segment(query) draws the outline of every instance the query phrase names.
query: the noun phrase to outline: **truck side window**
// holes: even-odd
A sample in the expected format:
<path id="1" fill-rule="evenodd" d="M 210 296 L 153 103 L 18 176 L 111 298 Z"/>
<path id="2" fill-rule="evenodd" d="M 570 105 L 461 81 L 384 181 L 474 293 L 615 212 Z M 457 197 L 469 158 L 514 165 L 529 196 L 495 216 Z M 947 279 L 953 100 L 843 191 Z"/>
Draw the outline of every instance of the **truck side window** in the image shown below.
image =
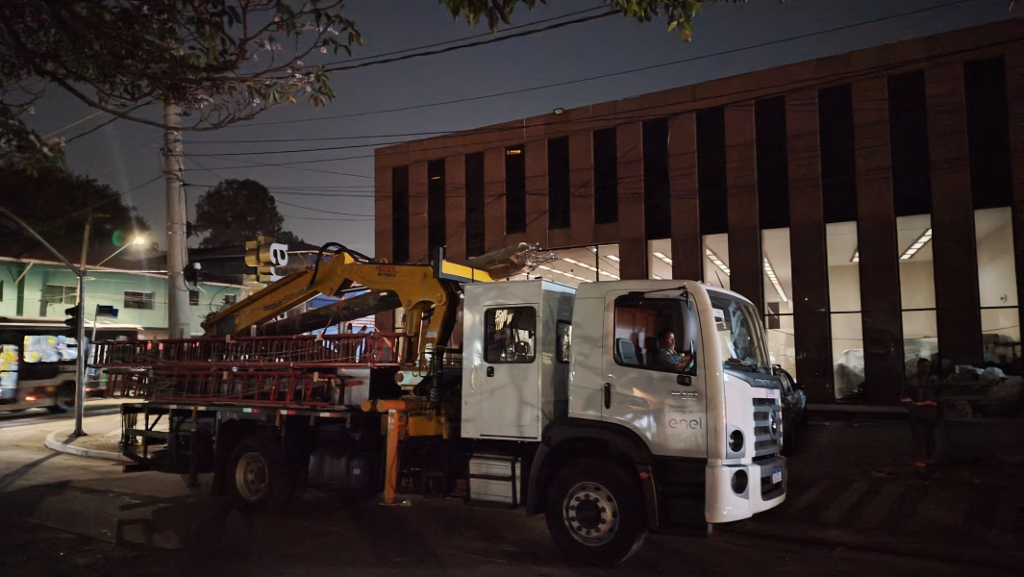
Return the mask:
<path id="1" fill-rule="evenodd" d="M 631 294 L 616 299 L 614 334 L 612 348 L 615 362 L 620 365 L 666 372 L 694 374 L 696 366 L 693 360 L 695 351 L 691 350 L 692 335 L 684 321 L 684 309 L 677 299 L 638 299 Z"/>
<path id="2" fill-rule="evenodd" d="M 488 309 L 485 313 L 485 361 L 490 364 L 511 363 L 532 363 L 536 357 L 536 336 L 537 314 L 535 307 L 522 306 Z"/>
<path id="3" fill-rule="evenodd" d="M 571 346 L 572 328 L 570 323 L 566 321 L 558 321 L 556 325 L 556 361 L 560 363 L 569 363 L 571 350 Z"/>

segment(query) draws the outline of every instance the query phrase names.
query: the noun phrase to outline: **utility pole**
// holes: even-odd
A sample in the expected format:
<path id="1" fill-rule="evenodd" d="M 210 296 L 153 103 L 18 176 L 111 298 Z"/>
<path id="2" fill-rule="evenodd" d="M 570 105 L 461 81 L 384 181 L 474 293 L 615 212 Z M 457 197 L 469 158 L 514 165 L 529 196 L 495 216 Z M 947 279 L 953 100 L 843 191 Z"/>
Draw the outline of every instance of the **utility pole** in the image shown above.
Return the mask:
<path id="1" fill-rule="evenodd" d="M 86 383 L 85 362 L 88 352 L 88 348 L 86 343 L 84 326 L 85 320 L 85 278 L 87 267 L 87 259 L 93 214 L 90 213 L 85 224 L 83 236 L 83 241 L 78 278 L 78 291 L 77 312 L 78 324 L 76 337 L 78 349 L 76 368 L 78 377 L 75 390 L 75 404 L 74 411 L 75 429 L 73 435 L 77 437 L 85 436 L 83 428 L 85 393 Z"/>
<path id="2" fill-rule="evenodd" d="M 188 291 L 185 284 L 184 270 L 188 263 L 186 229 L 185 199 L 183 185 L 183 146 L 180 129 L 181 108 L 168 100 L 164 105 L 164 122 L 167 127 L 164 134 L 164 172 L 166 184 L 167 242 L 168 316 L 169 339 L 188 338 L 191 334 L 190 325 Z"/>

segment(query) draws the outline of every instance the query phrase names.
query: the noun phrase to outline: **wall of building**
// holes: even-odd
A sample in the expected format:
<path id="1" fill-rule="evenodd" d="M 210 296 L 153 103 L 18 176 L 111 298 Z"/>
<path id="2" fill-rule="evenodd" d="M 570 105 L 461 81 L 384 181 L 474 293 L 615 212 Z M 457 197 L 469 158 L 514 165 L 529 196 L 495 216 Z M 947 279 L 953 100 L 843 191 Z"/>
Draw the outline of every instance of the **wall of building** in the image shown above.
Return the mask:
<path id="1" fill-rule="evenodd" d="M 168 317 L 166 278 L 158 275 L 120 271 L 89 271 L 86 276 L 85 291 L 85 309 L 87 319 L 92 321 L 97 305 L 112 306 L 119 310 L 118 323 L 137 325 L 147 330 L 147 336 L 155 339 L 166 335 Z M 61 265 L 35 263 L 20 281 L 16 282 L 25 269 L 26 263 L 6 260 L 0 262 L 0 279 L 3 283 L 3 298 L 0 302 L 0 316 L 66 318 L 65 310 L 77 303 L 77 277 Z M 198 302 L 190 306 L 190 324 L 192 335 L 202 334 L 201 323 L 209 313 L 217 311 L 225 302 L 225 297 L 239 299 L 243 290 L 240 286 L 201 283 L 198 288 Z M 43 296 L 56 294 L 53 287 L 62 287 L 63 300 L 47 299 Z"/>
<path id="2" fill-rule="evenodd" d="M 895 402 L 904 376 L 907 355 L 937 355 L 951 363 L 979 363 L 990 358 L 984 339 L 996 331 L 1019 335 L 1019 296 L 1024 258 L 1024 41 L 1024 22 L 1014 20 L 582 108 L 379 149 L 376 153 L 376 252 L 380 257 L 426 263 L 432 243 L 443 242 L 454 259 L 528 240 L 557 250 L 559 259 L 541 274 L 568 282 L 663 277 L 668 264 L 673 278 L 696 278 L 740 292 L 778 319 L 771 345 L 777 361 L 791 365 L 813 401 L 851 397 L 862 380 L 859 399 L 879 403 Z M 918 256 L 899 258 L 928 229 L 934 232 Z M 784 306 L 767 276 L 766 257 L 788 298 Z M 984 210 L 1005 209 L 1009 221 L 994 229 Z"/>

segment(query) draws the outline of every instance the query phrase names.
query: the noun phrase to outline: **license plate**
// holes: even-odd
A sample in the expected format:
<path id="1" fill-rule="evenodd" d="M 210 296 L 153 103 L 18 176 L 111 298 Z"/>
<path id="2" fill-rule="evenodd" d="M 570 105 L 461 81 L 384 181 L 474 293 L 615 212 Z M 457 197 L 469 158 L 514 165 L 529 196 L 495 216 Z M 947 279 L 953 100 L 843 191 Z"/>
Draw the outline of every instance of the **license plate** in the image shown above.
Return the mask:
<path id="1" fill-rule="evenodd" d="M 777 484 L 782 482 L 783 472 L 781 468 L 776 468 L 772 473 L 771 480 L 772 484 Z"/>

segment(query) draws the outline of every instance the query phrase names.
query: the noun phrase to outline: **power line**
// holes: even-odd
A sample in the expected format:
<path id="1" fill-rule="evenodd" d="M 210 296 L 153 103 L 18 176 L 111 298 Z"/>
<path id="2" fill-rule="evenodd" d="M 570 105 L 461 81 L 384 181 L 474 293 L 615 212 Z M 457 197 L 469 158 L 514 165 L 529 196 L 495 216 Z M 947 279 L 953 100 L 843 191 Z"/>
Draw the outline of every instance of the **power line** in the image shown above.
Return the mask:
<path id="1" fill-rule="evenodd" d="M 609 78 L 702 60 L 719 56 L 733 54 L 792 41 L 805 39 L 923 13 L 954 6 L 983 0 L 955 0 L 946 3 L 866 20 L 860 22 L 838 26 L 823 30 L 726 50 L 709 54 L 595 76 L 519 89 L 419 105 L 320 117 L 313 119 L 306 119 L 252 123 L 237 126 L 238 128 L 275 125 L 280 124 L 295 124 L 301 122 L 320 122 L 328 120 L 368 116 L 421 109 L 476 101 L 531 92 Z"/>
<path id="2" fill-rule="evenodd" d="M 443 54 L 476 47 L 502 42 L 558 29 L 572 25 L 599 19 L 621 13 L 615 9 L 603 13 L 574 19 L 569 21 L 552 24 L 533 30 L 528 30 L 491 39 L 478 41 L 455 46 L 378 60 L 352 65 L 330 66 L 323 68 L 327 72 L 340 72 L 384 64 Z"/>

